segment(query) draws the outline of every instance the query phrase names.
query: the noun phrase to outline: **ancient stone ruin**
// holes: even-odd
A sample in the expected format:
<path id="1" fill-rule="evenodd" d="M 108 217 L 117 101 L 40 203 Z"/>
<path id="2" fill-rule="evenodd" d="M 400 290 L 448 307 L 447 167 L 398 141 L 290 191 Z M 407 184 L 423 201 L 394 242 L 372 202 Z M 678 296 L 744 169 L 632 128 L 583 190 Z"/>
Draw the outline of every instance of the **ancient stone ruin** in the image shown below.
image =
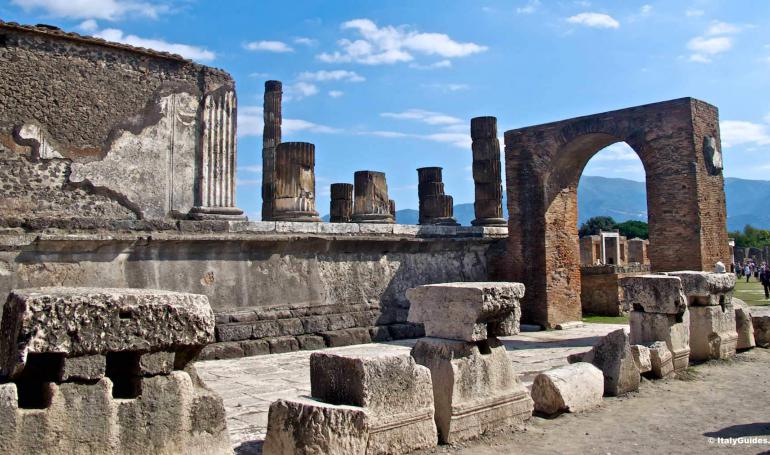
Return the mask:
<path id="1" fill-rule="evenodd" d="M 471 224 L 481 226 L 506 226 L 507 222 L 503 217 L 502 198 L 500 146 L 497 134 L 497 119 L 493 117 L 479 117 L 471 119 L 471 129 L 473 160 L 473 177 L 475 185 L 475 202 L 474 207 L 476 219 Z"/>
<path id="2" fill-rule="evenodd" d="M 454 226 L 459 225 L 453 217 L 453 200 L 452 196 L 446 195 L 444 189 L 444 184 L 442 180 L 442 168 L 438 167 L 417 168 L 418 178 L 419 212 L 419 224 L 424 225 L 428 224 L 443 225 L 450 225 Z"/>

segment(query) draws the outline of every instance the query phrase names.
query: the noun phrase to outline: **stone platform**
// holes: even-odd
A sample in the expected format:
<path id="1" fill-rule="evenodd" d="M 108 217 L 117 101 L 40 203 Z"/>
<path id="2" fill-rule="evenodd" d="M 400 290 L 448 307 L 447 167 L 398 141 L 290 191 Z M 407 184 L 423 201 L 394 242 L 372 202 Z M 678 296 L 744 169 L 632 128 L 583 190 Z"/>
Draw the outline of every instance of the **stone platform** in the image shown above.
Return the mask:
<path id="1" fill-rule="evenodd" d="M 282 354 L 200 362 L 195 364 L 199 374 L 206 384 L 219 394 L 224 400 L 231 440 L 238 454 L 259 454 L 266 433 L 268 410 L 271 402 L 279 398 L 293 398 L 310 394 L 310 356 L 313 351 L 300 351 Z M 584 327 L 561 331 L 528 332 L 513 336 L 501 338 L 516 373 L 521 375 L 522 380 L 529 388 L 536 374 L 549 369 L 567 364 L 567 355 L 586 352 L 602 337 L 614 330 L 627 326 L 615 324 L 588 324 Z M 410 339 L 378 344 L 383 352 L 408 353 L 418 339 Z M 352 352 L 363 349 L 371 349 L 372 344 L 336 348 L 335 350 Z"/>

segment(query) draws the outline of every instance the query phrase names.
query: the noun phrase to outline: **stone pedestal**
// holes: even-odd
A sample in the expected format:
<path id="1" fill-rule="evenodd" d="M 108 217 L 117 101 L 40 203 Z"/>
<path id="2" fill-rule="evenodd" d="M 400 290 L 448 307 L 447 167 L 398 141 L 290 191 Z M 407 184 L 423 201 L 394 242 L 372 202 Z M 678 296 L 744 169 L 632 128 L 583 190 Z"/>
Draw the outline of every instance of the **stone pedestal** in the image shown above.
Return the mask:
<path id="1" fill-rule="evenodd" d="M 352 221 L 353 207 L 353 185 L 346 183 L 333 183 L 330 188 L 331 197 L 330 208 L 330 222 L 335 223 L 348 223 Z"/>
<path id="2" fill-rule="evenodd" d="M 471 120 L 471 129 L 473 160 L 473 175 L 475 186 L 475 219 L 471 222 L 475 226 L 507 226 L 507 221 L 503 218 L 502 201 L 502 190 L 500 145 L 497 136 L 497 121 L 495 117 L 476 117 Z"/>
<path id="3" fill-rule="evenodd" d="M 737 298 L 733 297 L 732 302 L 735 311 L 736 329 L 738 337 L 736 349 L 741 350 L 752 348 L 756 346 L 754 335 L 754 329 L 752 323 L 751 311 L 745 302 Z"/>
<path id="4" fill-rule="evenodd" d="M 278 81 L 265 81 L 263 112 L 264 119 L 262 161 L 263 165 L 262 174 L 262 220 L 269 221 L 273 219 L 273 203 L 275 196 L 274 190 L 275 168 L 275 160 L 276 146 L 281 143 L 282 104 L 282 83 Z"/>
<path id="5" fill-rule="evenodd" d="M 392 213 L 389 199 L 385 174 L 381 172 L 371 171 L 358 171 L 354 173 L 354 184 L 355 188 L 354 201 L 354 207 L 352 221 L 358 223 L 378 223 L 391 224 L 395 221 Z"/>
<path id="6" fill-rule="evenodd" d="M 485 432 L 498 430 L 521 424 L 532 416 L 533 403 L 526 388 L 519 382 L 505 349 L 498 339 L 492 338 L 477 342 L 470 342 L 433 338 L 421 338 L 410 352 L 417 362 L 428 367 L 431 373 L 436 412 L 435 416 L 440 442 L 452 443 L 477 437 Z"/>
<path id="7" fill-rule="evenodd" d="M 424 225 L 449 225 L 454 226 L 459 225 L 453 216 L 453 198 L 445 194 L 444 187 L 442 180 L 442 168 L 438 167 L 417 168 L 418 176 L 419 218 L 419 224 Z"/>
<path id="8" fill-rule="evenodd" d="M 315 149 L 313 144 L 302 142 L 285 142 L 278 145 L 276 149 L 274 190 L 275 198 L 272 204 L 272 218 L 277 221 L 317 222 L 321 221 L 316 210 L 314 165 L 315 161 Z"/>

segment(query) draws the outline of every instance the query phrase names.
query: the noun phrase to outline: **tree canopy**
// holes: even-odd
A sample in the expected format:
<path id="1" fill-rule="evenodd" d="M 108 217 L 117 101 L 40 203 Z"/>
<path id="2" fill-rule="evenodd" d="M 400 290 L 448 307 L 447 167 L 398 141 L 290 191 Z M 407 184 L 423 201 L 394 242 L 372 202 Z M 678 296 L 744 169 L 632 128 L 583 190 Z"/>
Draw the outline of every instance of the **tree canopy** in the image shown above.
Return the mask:
<path id="1" fill-rule="evenodd" d="M 579 236 L 582 237 L 588 235 L 598 235 L 600 231 L 607 231 L 618 230 L 622 236 L 629 238 L 637 238 L 648 239 L 649 235 L 648 226 L 646 222 L 634 220 L 629 220 L 618 224 L 612 217 L 606 216 L 597 216 L 587 220 L 579 227 Z"/>
<path id="2" fill-rule="evenodd" d="M 734 239 L 737 247 L 742 247 L 744 248 L 749 247 L 762 248 L 766 246 L 770 246 L 770 231 L 762 229 L 755 228 L 750 225 L 746 225 L 742 231 L 729 232 L 729 236 Z"/>

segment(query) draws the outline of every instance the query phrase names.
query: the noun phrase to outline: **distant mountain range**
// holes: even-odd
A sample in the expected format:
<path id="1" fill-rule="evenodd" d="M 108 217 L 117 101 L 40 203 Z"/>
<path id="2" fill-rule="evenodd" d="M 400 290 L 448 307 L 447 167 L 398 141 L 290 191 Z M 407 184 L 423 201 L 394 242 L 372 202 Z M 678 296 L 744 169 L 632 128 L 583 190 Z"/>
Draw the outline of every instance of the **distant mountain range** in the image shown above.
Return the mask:
<path id="1" fill-rule="evenodd" d="M 636 220 L 647 221 L 646 190 L 645 183 L 621 178 L 608 178 L 597 176 L 583 176 L 578 187 L 578 210 L 580 223 L 594 216 L 611 216 L 617 221 Z M 770 229 L 770 181 L 733 178 L 725 178 L 728 217 L 727 222 L 729 231 L 742 230 L 746 223 L 758 228 Z M 460 224 L 468 226 L 475 217 L 472 203 L 454 205 L 454 214 Z M 418 224 L 418 211 L 414 209 L 403 209 L 396 212 L 397 222 L 401 224 Z M 504 216 L 507 217 L 507 209 L 504 202 Z"/>

